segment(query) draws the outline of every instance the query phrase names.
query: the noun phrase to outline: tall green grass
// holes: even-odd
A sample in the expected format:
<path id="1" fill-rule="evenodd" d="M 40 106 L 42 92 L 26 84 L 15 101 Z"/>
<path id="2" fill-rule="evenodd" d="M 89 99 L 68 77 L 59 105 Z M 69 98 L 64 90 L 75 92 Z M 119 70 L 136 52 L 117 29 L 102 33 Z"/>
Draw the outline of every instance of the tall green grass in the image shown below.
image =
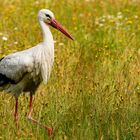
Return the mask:
<path id="1" fill-rule="evenodd" d="M 0 139 L 5 140 L 13 140 L 17 139 L 24 140 L 28 139 L 33 140 L 51 139 L 60 140 L 95 140 L 97 139 L 106 140 L 110 139 L 115 140 L 123 139 L 127 140 L 140 138 L 140 11 L 139 6 L 140 2 L 131 0 L 127 1 L 97 0 L 67 0 L 61 1 L 55 0 L 51 1 L 43 0 L 38 1 L 30 0 L 26 1 L 12 0 L 0 0 L 0 56 L 2 57 L 10 53 L 22 50 L 33 46 L 42 41 L 41 31 L 37 22 L 37 13 L 42 8 L 48 8 L 54 12 L 56 19 L 62 23 L 71 33 L 73 36 L 75 41 L 73 42 L 65 37 L 57 31 L 52 29 L 53 34 L 56 41 L 55 48 L 55 61 L 51 75 L 51 77 L 47 85 L 41 85 L 36 94 L 34 102 L 34 111 L 33 116 L 43 123 L 53 127 L 54 132 L 51 138 L 49 138 L 46 131 L 38 126 L 36 126 L 29 122 L 26 117 L 28 110 L 28 105 L 29 99 L 28 95 L 21 95 L 20 97 L 19 114 L 19 129 L 17 130 L 14 123 L 13 110 L 14 112 L 14 98 L 7 94 L 1 93 L 0 96 Z M 7 40 L 3 40 L 3 36 L 7 38 Z"/>

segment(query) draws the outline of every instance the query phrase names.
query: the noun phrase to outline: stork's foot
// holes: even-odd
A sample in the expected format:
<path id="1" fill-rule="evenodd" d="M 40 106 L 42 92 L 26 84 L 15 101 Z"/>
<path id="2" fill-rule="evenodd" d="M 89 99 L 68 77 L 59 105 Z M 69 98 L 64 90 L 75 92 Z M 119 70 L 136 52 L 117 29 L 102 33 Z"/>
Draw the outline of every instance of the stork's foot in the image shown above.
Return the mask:
<path id="1" fill-rule="evenodd" d="M 28 117 L 28 121 L 29 120 L 33 123 L 40 126 L 41 127 L 48 131 L 48 135 L 51 136 L 53 132 L 53 129 L 41 123 L 33 118 L 32 117 L 32 110 L 33 112 L 32 108 L 32 104 L 33 98 L 32 94 L 30 94 L 30 98 L 29 109 L 29 113 L 27 119 Z"/>
<path id="2" fill-rule="evenodd" d="M 38 125 L 48 131 L 48 136 L 51 136 L 53 133 L 53 129 L 52 128 L 45 125 L 44 125 L 38 121 L 33 118 L 29 115 L 28 117 L 28 121 L 29 120 L 35 124 Z"/>
<path id="3" fill-rule="evenodd" d="M 53 128 L 45 126 L 48 132 L 48 136 L 51 136 L 53 133 Z"/>

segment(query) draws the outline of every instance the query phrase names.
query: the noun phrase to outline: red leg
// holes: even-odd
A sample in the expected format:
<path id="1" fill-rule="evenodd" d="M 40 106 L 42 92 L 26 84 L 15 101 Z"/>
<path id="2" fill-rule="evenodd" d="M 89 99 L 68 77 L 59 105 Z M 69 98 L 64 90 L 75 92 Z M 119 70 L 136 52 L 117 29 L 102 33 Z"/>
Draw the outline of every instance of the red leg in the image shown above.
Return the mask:
<path id="1" fill-rule="evenodd" d="M 31 93 L 30 98 L 29 107 L 29 111 L 28 118 L 30 118 L 32 113 L 32 107 L 33 97 Z"/>
<path id="2" fill-rule="evenodd" d="M 15 113 L 14 114 L 16 126 L 18 125 L 18 97 L 16 97 L 15 100 L 16 100 L 15 107 Z"/>
<path id="3" fill-rule="evenodd" d="M 15 115 L 14 113 L 15 121 L 19 120 L 18 119 L 18 98 L 16 96 L 15 100 L 16 98 L 15 110 Z"/>
<path id="4" fill-rule="evenodd" d="M 47 126 L 42 124 L 38 121 L 33 118 L 32 117 L 32 111 L 33 111 L 32 107 L 33 97 L 31 93 L 30 95 L 30 99 L 29 108 L 28 119 L 34 123 L 35 124 L 37 124 L 44 128 L 48 130 L 48 134 L 49 136 L 52 135 L 52 130 L 53 132 L 52 128 L 51 128 Z"/>

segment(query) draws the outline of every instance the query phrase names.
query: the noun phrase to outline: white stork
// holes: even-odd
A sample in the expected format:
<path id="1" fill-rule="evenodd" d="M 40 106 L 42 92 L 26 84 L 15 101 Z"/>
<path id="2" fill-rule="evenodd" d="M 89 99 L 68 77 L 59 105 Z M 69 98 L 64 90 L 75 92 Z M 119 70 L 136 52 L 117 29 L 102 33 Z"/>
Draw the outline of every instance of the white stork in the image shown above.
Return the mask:
<path id="1" fill-rule="evenodd" d="M 17 123 L 18 117 L 18 99 L 19 95 L 23 92 L 30 92 L 30 99 L 29 108 L 28 119 L 35 123 L 40 125 L 48 129 L 48 133 L 49 131 L 51 134 L 52 129 L 44 125 L 42 125 L 36 120 L 32 118 L 32 108 L 33 94 L 34 96 L 36 90 L 42 81 L 45 83 L 48 81 L 53 63 L 54 59 L 54 42 L 52 34 L 50 30 L 49 26 L 51 26 L 59 30 L 68 37 L 73 40 L 72 36 L 62 27 L 62 25 L 55 20 L 54 15 L 50 10 L 46 9 L 43 9 L 39 11 L 38 16 L 38 20 L 42 30 L 43 34 L 43 42 L 42 42 L 35 46 L 26 50 L 14 53 L 9 55 L 5 57 L 0 60 L 0 90 L 11 94 L 15 97 L 16 101 L 15 107 L 15 111 L 14 115 L 16 123 Z"/>

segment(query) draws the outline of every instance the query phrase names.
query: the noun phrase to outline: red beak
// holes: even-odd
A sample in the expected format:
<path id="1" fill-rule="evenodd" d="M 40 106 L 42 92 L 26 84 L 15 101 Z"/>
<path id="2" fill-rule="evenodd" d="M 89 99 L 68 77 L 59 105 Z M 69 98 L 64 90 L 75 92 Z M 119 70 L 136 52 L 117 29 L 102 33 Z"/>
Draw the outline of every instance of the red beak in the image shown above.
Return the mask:
<path id="1" fill-rule="evenodd" d="M 69 38 L 73 40 L 73 39 L 69 32 L 65 29 L 64 28 L 63 26 L 54 19 L 51 19 L 51 21 L 49 25 L 50 25 L 60 31 L 64 34 Z"/>

